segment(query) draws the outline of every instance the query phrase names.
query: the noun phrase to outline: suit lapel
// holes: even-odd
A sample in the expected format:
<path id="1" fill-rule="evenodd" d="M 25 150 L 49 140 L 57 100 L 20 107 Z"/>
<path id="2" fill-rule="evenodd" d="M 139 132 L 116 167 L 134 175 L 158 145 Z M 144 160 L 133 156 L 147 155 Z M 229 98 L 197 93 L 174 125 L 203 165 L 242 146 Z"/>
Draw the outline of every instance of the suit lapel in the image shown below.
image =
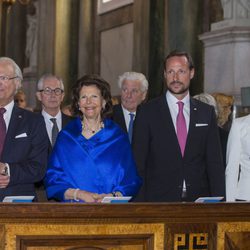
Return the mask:
<path id="1" fill-rule="evenodd" d="M 167 136 L 169 139 L 172 146 L 176 147 L 176 149 L 179 153 L 181 156 L 181 151 L 180 149 L 178 140 L 173 122 L 168 104 L 166 99 L 166 95 L 163 95 L 163 99 L 162 97 L 160 101 L 161 102 L 160 107 L 160 113 L 161 113 L 164 130 L 164 133 L 168 135 Z"/>
<path id="2" fill-rule="evenodd" d="M 121 104 L 117 105 L 115 112 L 116 113 L 115 116 L 116 116 L 114 120 L 116 122 L 117 122 L 124 131 L 127 132 L 127 129 L 125 119 L 123 112 L 123 110 Z"/>
<path id="3" fill-rule="evenodd" d="M 195 131 L 195 125 L 197 122 L 197 114 L 198 108 L 196 104 L 194 99 L 190 98 L 190 118 L 188 134 L 186 144 L 185 152 L 186 152 L 188 148 L 192 145 L 192 135 L 194 135 Z"/>
<path id="4" fill-rule="evenodd" d="M 18 127 L 22 124 L 23 116 L 23 110 L 19 108 L 14 105 L 11 116 L 10 121 L 7 132 L 5 142 L 3 153 L 3 155 L 4 155 L 11 150 L 11 146 L 12 142 L 16 135 L 17 130 L 18 132 Z"/>

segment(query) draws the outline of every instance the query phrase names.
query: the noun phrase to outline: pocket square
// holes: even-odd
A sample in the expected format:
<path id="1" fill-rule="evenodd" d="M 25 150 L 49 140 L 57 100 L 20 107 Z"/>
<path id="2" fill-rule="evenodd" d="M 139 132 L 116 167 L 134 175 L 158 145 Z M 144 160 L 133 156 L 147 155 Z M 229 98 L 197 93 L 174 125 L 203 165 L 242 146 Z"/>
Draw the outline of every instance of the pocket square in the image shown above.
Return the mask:
<path id="1" fill-rule="evenodd" d="M 207 126 L 209 125 L 206 123 L 199 123 L 195 124 L 196 127 L 200 127 Z"/>
<path id="2" fill-rule="evenodd" d="M 16 135 L 15 138 L 20 138 L 27 137 L 27 134 L 25 133 L 21 133 L 23 134 Z"/>

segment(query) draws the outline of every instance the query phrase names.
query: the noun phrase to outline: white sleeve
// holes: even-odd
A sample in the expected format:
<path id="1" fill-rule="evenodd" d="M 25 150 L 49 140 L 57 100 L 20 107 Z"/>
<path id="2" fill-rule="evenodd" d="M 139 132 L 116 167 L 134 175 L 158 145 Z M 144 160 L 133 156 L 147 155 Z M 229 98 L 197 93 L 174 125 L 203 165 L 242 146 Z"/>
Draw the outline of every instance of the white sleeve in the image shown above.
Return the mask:
<path id="1" fill-rule="evenodd" d="M 233 123 L 229 134 L 227 146 L 226 161 L 227 162 L 226 171 L 225 176 L 226 174 L 226 200 L 229 201 L 235 201 L 236 191 L 237 193 L 238 178 L 240 166 L 241 144 L 241 119 L 235 119 Z"/>

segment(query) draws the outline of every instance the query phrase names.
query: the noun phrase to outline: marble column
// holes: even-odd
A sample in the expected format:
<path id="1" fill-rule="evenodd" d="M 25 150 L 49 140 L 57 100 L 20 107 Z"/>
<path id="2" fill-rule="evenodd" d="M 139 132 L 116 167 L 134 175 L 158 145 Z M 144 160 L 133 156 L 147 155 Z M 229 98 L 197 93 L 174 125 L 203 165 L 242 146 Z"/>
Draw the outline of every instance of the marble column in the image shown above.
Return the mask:
<path id="1" fill-rule="evenodd" d="M 204 92 L 212 93 L 215 92 L 221 92 L 234 95 L 236 105 L 241 105 L 241 87 L 250 87 L 250 72 L 249 68 L 250 62 L 250 1 L 236 0 L 232 0 L 230 1 L 222 1 L 221 0 L 224 12 L 224 20 L 211 25 L 211 31 L 200 35 L 199 38 L 203 43 L 204 47 Z"/>

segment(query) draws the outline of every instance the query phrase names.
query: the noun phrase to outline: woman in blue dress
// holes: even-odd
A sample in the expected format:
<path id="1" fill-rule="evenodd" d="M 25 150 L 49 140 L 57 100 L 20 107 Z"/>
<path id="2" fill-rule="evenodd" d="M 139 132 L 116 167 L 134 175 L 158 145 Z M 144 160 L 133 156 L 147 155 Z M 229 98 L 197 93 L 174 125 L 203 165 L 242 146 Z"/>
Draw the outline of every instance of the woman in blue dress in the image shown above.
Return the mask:
<path id="1" fill-rule="evenodd" d="M 78 80 L 72 90 L 72 109 L 76 118 L 69 123 L 58 135 L 57 140 L 50 157 L 45 180 L 47 195 L 49 199 L 55 199 L 61 201 L 100 202 L 106 196 L 134 196 L 138 191 L 141 185 L 141 178 L 138 176 L 128 137 L 113 121 L 108 118 L 112 111 L 110 85 L 104 80 L 96 75 L 86 75 Z"/>

